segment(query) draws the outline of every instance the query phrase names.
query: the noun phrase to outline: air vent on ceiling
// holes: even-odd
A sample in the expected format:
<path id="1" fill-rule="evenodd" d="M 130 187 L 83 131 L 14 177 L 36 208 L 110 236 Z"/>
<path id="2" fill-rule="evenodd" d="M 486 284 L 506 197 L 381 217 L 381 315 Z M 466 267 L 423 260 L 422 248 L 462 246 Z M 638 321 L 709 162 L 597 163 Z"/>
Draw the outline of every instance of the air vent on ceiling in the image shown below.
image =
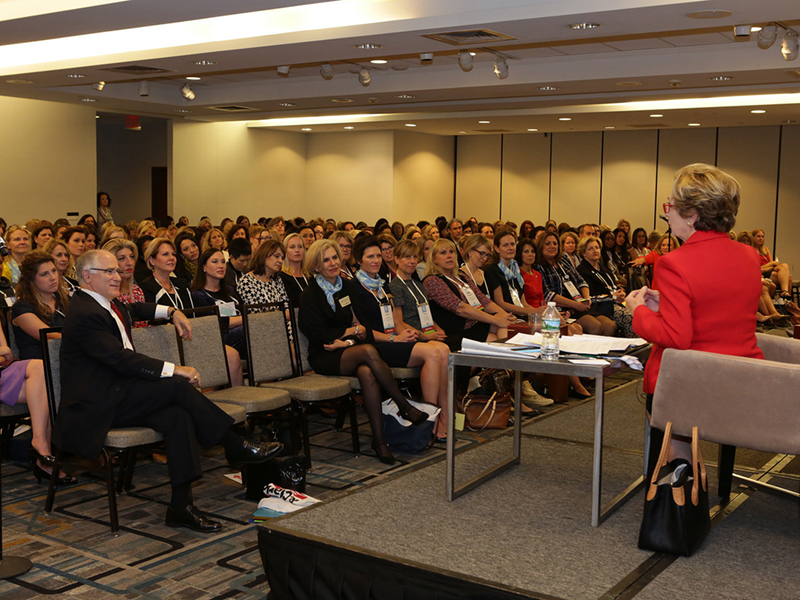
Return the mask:
<path id="1" fill-rule="evenodd" d="M 174 72 L 174 70 L 152 67 L 141 65 L 130 65 L 126 66 L 103 69 L 100 70 L 137 75 L 145 75 L 160 74 Z"/>
<path id="2" fill-rule="evenodd" d="M 486 29 L 475 30 L 455 31 L 436 34 L 429 34 L 422 36 L 453 45 L 472 45 L 506 41 L 518 39 L 515 37 Z"/>
<path id="3" fill-rule="evenodd" d="M 237 105 L 221 105 L 217 106 L 209 106 L 205 108 L 207 108 L 219 111 L 226 112 L 240 112 L 257 110 L 253 107 L 249 107 Z"/>

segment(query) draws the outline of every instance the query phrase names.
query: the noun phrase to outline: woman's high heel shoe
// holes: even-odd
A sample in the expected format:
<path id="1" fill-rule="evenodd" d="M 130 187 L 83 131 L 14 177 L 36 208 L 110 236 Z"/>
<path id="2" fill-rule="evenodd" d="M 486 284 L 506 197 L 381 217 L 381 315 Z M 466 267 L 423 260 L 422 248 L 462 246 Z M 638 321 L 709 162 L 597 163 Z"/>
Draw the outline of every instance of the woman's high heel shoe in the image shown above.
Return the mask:
<path id="1" fill-rule="evenodd" d="M 42 455 L 37 452 L 34 447 L 30 447 L 29 453 L 32 463 L 36 464 L 37 460 L 43 465 L 49 467 L 53 466 L 56 461 L 54 456 L 50 455 Z"/>
<path id="2" fill-rule="evenodd" d="M 37 483 L 41 483 L 43 478 L 46 482 L 50 480 L 51 474 L 44 470 L 38 463 L 34 463 L 33 470 L 34 475 L 37 479 Z M 79 481 L 76 477 L 65 475 L 66 476 L 57 478 L 55 484 L 57 486 L 62 486 L 73 485 Z"/>
<path id="3" fill-rule="evenodd" d="M 390 451 L 387 443 L 383 443 L 377 444 L 373 442 L 372 445 L 373 450 L 376 452 L 377 456 L 382 463 L 389 465 L 395 464 L 396 460 Z"/>
<path id="4" fill-rule="evenodd" d="M 398 407 L 399 413 L 402 418 L 412 423 L 413 426 L 421 425 L 427 421 L 429 416 L 428 414 L 420 410 L 415 407 L 409 405 L 408 410 L 404 411 Z"/>

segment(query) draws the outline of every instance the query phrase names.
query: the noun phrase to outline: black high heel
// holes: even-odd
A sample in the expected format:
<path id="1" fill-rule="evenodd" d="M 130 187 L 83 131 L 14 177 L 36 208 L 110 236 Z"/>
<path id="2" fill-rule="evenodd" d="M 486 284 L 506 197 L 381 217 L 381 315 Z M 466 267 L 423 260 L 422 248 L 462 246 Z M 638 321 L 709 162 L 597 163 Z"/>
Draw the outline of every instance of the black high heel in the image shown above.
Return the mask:
<path id="1" fill-rule="evenodd" d="M 33 468 L 33 473 L 37 480 L 37 483 L 41 483 L 42 478 L 46 481 L 50 481 L 51 473 L 47 472 L 35 462 Z M 76 484 L 79 481 L 76 477 L 65 475 L 66 476 L 57 478 L 55 484 L 57 486 L 64 486 Z"/>
<path id="2" fill-rule="evenodd" d="M 411 422 L 415 426 L 421 425 L 427 421 L 429 415 L 413 406 L 409 405 L 408 411 L 404 411 L 398 407 L 399 415 L 404 419 Z"/>
<path id="3" fill-rule="evenodd" d="M 376 452 L 377 456 L 382 463 L 389 465 L 395 464 L 396 460 L 389 450 L 388 444 L 384 442 L 377 445 L 373 440 L 372 447 L 375 452 Z"/>
<path id="4" fill-rule="evenodd" d="M 41 455 L 31 446 L 29 453 L 32 463 L 36 464 L 38 460 L 43 465 L 49 467 L 55 465 L 56 460 L 54 456 L 50 455 Z"/>

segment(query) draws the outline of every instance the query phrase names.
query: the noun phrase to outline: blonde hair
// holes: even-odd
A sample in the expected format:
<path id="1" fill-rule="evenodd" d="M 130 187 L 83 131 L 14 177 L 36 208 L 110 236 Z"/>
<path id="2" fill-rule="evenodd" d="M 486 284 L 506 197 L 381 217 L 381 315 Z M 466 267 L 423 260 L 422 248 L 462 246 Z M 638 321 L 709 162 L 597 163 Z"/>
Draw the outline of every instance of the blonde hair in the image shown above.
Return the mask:
<path id="1" fill-rule="evenodd" d="M 305 265 L 307 251 L 305 250 L 304 241 L 297 231 L 286 235 L 283 241 L 283 245 L 285 252 L 288 253 L 288 247 L 291 240 L 295 238 L 299 239 L 302 247 L 303 247 L 303 257 L 301 261 L 300 273 L 295 273 L 293 269 L 286 258 L 287 254 L 286 253 L 282 266 L 282 271 L 290 275 L 308 275 L 308 271 Z"/>
<path id="2" fill-rule="evenodd" d="M 682 217 L 688 217 L 691 210 L 696 211 L 697 217 L 693 228 L 698 231 L 712 231 L 727 233 L 735 226 L 740 200 L 739 192 L 740 188 L 739 183 L 732 177 L 716 167 L 701 163 L 695 163 L 686 166 L 676 172 L 672 190 L 676 208 Z"/>
<path id="3" fill-rule="evenodd" d="M 113 238 L 102 245 L 101 249 L 107 251 L 116 256 L 117 252 L 124 248 L 132 251 L 134 261 L 138 260 L 138 247 L 132 242 L 123 238 Z"/>
<path id="4" fill-rule="evenodd" d="M 222 240 L 222 246 L 218 249 L 223 251 L 227 247 L 225 236 L 221 230 L 215 227 L 208 230 L 207 235 L 203 239 L 201 251 L 202 252 L 210 248 L 212 248 L 211 243 L 211 239 L 212 235 L 216 232 L 221 236 Z"/>
<path id="5" fill-rule="evenodd" d="M 150 259 L 158 252 L 161 246 L 165 244 L 170 246 L 177 255 L 178 253 L 174 244 L 173 241 L 165 237 L 159 237 L 153 239 L 148 246 L 144 255 L 144 259 L 147 266 L 151 271 L 154 271 L 154 266 L 150 263 Z"/>
<path id="6" fill-rule="evenodd" d="M 577 246 L 576 252 L 581 258 L 585 254 L 586 248 L 590 242 L 596 242 L 602 251 L 603 245 L 602 241 L 598 237 L 591 235 L 580 239 Z"/>
<path id="7" fill-rule="evenodd" d="M 449 247 L 454 251 L 456 258 L 458 255 L 456 245 L 448 238 L 439 237 L 439 239 L 435 240 L 429 251 L 430 259 L 426 261 L 426 267 L 424 276 L 443 274 L 443 271 L 436 265 L 433 258 L 441 249 Z M 454 271 L 458 268 L 456 267 Z"/>
<path id="8" fill-rule="evenodd" d="M 322 268 L 324 258 L 324 254 L 330 247 L 334 249 L 341 263 L 342 259 L 341 249 L 339 244 L 331 239 L 321 239 L 314 242 L 309 248 L 306 253 L 305 260 L 305 266 L 310 275 L 314 275 L 318 274 Z"/>
<path id="9" fill-rule="evenodd" d="M 138 224 L 137 229 L 137 238 L 143 236 L 145 231 L 150 228 L 156 229 L 155 222 L 151 220 L 143 220 Z"/>

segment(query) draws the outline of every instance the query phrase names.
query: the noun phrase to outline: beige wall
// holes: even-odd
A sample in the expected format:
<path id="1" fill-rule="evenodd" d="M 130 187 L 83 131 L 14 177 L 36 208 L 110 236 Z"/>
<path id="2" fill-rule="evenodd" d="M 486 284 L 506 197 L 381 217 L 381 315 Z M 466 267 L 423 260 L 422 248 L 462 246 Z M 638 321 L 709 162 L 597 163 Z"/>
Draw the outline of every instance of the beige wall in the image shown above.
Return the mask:
<path id="1" fill-rule="evenodd" d="M 643 227 L 649 232 L 654 226 L 656 215 L 655 196 L 657 167 L 656 158 L 658 132 L 653 130 L 637 131 L 605 132 L 603 136 L 603 159 L 602 198 L 600 221 L 614 228 L 620 219 L 624 218 Z"/>
<path id="2" fill-rule="evenodd" d="M 404 224 L 415 223 L 423 219 L 432 222 L 439 215 L 452 216 L 454 201 L 454 137 L 438 136 L 399 131 L 394 133 L 394 165 L 393 172 L 394 180 L 392 220 L 398 220 Z"/>
<path id="3" fill-rule="evenodd" d="M 547 220 L 549 212 L 550 153 L 552 137 L 544 134 L 513 134 L 503 136 L 502 195 L 502 209 L 500 218 L 506 221 L 510 220 L 520 224 L 525 220 L 531 220 L 535 223 L 542 223 Z"/>
<path id="4" fill-rule="evenodd" d="M 492 222 L 500 218 L 501 174 L 501 136 L 462 136 L 457 138 L 456 187 L 456 216 L 463 220 L 474 217 L 481 221 Z"/>
<path id="5" fill-rule="evenodd" d="M 79 215 L 96 212 L 96 136 L 95 111 L 89 107 L 49 102 L 0 97 L 0 113 L 5 116 L 0 122 L 0 216 L 10 223 L 23 223 L 32 218 L 40 218 L 52 221 L 67 216 L 67 212 L 75 212 Z"/>

